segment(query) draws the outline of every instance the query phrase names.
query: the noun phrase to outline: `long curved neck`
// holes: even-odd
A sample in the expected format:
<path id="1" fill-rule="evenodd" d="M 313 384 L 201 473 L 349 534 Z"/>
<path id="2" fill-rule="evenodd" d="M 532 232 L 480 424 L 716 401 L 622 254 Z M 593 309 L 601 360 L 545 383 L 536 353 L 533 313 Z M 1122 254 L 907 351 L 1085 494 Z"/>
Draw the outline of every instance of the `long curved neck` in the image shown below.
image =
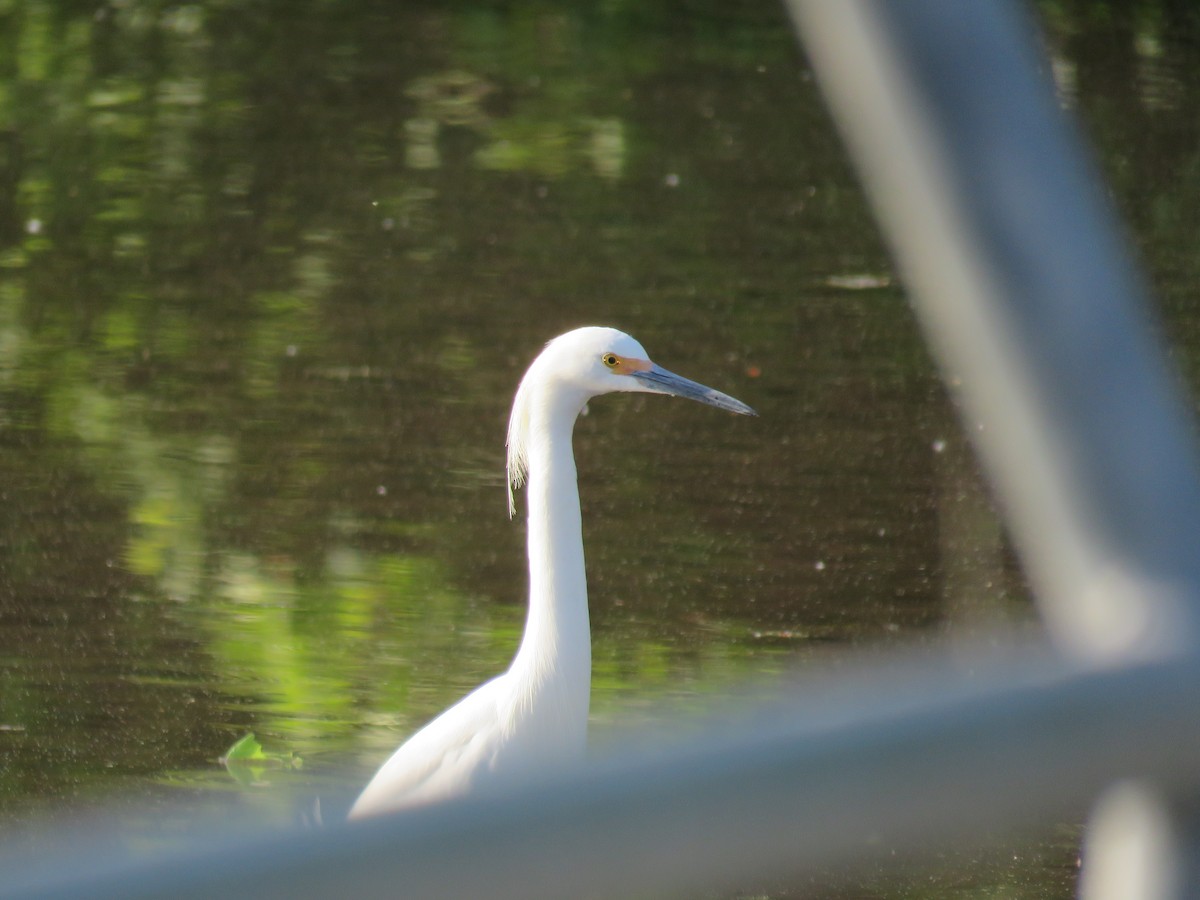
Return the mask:
<path id="1" fill-rule="evenodd" d="M 591 655 L 587 591 L 579 498 L 572 447 L 573 428 L 579 409 L 573 398 L 551 396 L 532 406 L 528 433 L 527 532 L 530 594 L 526 630 L 513 666 L 540 686 L 586 695 L 590 687 Z"/>

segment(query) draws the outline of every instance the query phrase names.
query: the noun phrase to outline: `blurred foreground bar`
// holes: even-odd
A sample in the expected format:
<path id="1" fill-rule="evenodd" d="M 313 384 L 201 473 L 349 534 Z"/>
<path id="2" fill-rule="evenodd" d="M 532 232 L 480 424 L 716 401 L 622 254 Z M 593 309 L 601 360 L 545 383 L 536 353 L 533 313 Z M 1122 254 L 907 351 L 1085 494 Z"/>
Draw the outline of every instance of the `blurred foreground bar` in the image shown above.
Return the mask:
<path id="1" fill-rule="evenodd" d="M 1048 66 L 1034 51 L 1036 34 L 1015 3 L 998 0 L 914 0 L 910 2 L 790 0 L 790 5 L 839 127 L 847 140 L 922 324 L 950 384 L 959 385 L 966 430 L 980 451 L 1052 635 L 1069 651 L 1109 658 L 1200 647 L 1200 492 L 1192 419 L 1152 337 L 1144 292 L 1081 144 L 1056 104 Z"/>
<path id="2" fill-rule="evenodd" d="M 49 861 L 45 872 L 6 873 L 0 896 L 27 898 L 144 898 L 447 897 L 542 898 L 676 895 L 739 888 L 892 851 L 962 846 L 1020 824 L 1078 815 L 1113 776 L 1148 776 L 1178 792 L 1198 787 L 1195 749 L 1200 743 L 1200 665 L 1190 660 L 1147 663 L 1116 670 L 1073 668 L 1054 655 L 1019 652 L 973 675 L 954 663 L 925 658 L 868 668 L 833 688 L 796 684 L 797 700 L 761 705 L 751 713 L 714 719 L 699 731 L 692 722 L 687 743 L 638 752 L 508 796 L 465 801 L 319 831 L 250 838 L 226 827 L 219 838 L 200 833 L 193 853 L 147 859 L 99 857 L 82 845 L 70 860 Z"/>

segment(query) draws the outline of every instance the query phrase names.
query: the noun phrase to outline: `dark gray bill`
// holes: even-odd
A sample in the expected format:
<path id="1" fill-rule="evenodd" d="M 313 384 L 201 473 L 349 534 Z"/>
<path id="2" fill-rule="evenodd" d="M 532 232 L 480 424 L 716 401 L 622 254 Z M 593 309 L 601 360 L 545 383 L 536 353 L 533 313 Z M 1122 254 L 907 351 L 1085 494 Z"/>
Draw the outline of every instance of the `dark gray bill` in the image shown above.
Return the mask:
<path id="1" fill-rule="evenodd" d="M 758 415 L 751 407 L 732 397 L 708 387 L 675 374 L 653 363 L 649 371 L 631 373 L 633 377 L 648 391 L 682 397 L 742 415 Z"/>

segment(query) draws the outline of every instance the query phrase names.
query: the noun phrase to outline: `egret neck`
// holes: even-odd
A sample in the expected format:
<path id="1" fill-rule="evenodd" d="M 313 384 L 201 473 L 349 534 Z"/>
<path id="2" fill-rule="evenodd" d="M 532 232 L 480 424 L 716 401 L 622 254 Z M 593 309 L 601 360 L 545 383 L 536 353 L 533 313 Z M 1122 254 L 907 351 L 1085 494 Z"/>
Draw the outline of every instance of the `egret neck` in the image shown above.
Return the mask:
<path id="1" fill-rule="evenodd" d="M 528 475 L 526 488 L 529 603 L 525 633 L 510 670 L 521 686 L 516 699 L 521 716 L 557 722 L 557 727 L 539 733 L 561 737 L 563 748 L 576 745 L 579 753 L 584 747 L 589 704 L 591 665 L 590 629 L 580 507 L 572 445 L 574 422 L 587 399 L 553 381 L 536 386 L 537 394 L 529 398 L 526 440 Z"/>

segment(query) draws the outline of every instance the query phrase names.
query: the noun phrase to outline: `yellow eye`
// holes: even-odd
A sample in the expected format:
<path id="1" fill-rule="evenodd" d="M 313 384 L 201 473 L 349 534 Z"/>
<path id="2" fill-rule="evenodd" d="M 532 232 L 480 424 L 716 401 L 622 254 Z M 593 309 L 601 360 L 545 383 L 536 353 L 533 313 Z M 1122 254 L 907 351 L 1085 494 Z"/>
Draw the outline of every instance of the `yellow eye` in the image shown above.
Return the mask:
<path id="1" fill-rule="evenodd" d="M 602 358 L 604 365 L 611 369 L 616 368 L 620 362 L 620 358 L 616 355 L 610 352 L 603 355 Z"/>

